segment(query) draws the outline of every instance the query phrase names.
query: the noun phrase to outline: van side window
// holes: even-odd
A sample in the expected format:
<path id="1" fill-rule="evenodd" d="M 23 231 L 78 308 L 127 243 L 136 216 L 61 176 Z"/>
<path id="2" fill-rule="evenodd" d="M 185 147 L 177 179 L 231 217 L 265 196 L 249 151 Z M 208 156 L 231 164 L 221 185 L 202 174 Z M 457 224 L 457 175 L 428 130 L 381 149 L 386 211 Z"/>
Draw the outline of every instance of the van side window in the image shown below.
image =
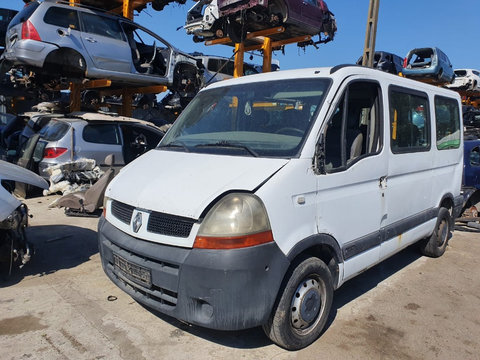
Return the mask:
<path id="1" fill-rule="evenodd" d="M 458 103 L 453 99 L 437 96 L 436 95 L 435 100 L 436 135 L 437 149 L 441 150 L 459 148 L 460 144 L 460 124 Z"/>
<path id="2" fill-rule="evenodd" d="M 429 104 L 427 95 L 420 93 L 414 93 L 406 89 L 392 88 L 389 95 L 390 107 L 391 141 L 391 149 L 393 153 L 400 153 L 426 151 L 430 150 L 430 127 Z"/>
<path id="3" fill-rule="evenodd" d="M 337 171 L 345 168 L 353 162 L 363 156 L 378 153 L 382 147 L 382 129 L 380 108 L 380 89 L 377 83 L 369 82 L 362 82 L 358 81 L 350 84 L 338 104 L 328 124 L 325 136 L 325 166 L 327 171 L 333 170 Z"/>
<path id="4" fill-rule="evenodd" d="M 79 30 L 79 22 L 77 12 L 76 10 L 57 7 L 50 7 L 46 12 L 44 16 L 44 22 L 48 24 L 58 26 L 64 28 L 70 28 L 73 30 Z"/>

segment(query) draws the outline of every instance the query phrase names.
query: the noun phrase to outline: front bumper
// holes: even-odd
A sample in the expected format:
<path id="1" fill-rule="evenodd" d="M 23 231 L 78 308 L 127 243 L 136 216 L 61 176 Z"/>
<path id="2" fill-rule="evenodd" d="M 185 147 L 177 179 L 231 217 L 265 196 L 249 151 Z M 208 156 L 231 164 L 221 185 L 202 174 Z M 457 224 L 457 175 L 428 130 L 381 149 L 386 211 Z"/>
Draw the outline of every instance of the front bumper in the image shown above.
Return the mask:
<path id="1" fill-rule="evenodd" d="M 270 314 L 284 276 L 289 266 L 289 261 L 274 242 L 245 249 L 221 250 L 190 249 L 158 244 L 135 238 L 119 230 L 102 217 L 99 223 L 98 236 L 102 265 L 107 276 L 118 286 L 139 302 L 158 311 L 190 323 L 214 329 L 225 330 L 236 330 L 254 327 L 265 323 Z M 134 280 L 114 265 L 114 254 L 133 264 L 149 270 L 151 275 L 151 285 L 146 285 Z"/>

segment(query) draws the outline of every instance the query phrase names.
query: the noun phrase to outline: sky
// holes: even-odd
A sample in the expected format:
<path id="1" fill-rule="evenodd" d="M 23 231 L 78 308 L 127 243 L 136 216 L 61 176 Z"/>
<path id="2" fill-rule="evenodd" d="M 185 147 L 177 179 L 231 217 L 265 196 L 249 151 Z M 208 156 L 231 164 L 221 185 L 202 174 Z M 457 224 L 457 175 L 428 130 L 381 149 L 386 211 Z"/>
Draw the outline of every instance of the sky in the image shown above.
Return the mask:
<path id="1" fill-rule="evenodd" d="M 412 48 L 437 46 L 446 53 L 455 68 L 473 68 L 480 69 L 480 48 L 477 43 L 480 30 L 480 0 L 379 0 L 380 4 L 376 43 L 376 49 L 394 53 L 403 58 Z M 354 63 L 363 53 L 369 0 L 324 0 L 336 17 L 338 30 L 334 41 L 320 45 L 316 50 L 312 45 L 303 50 L 292 44 L 285 46 L 285 55 L 278 51 L 273 53 L 273 59 L 279 60 L 281 69 L 289 69 L 328 66 L 334 66 L 339 64 Z M 194 0 L 187 0 L 186 4 L 182 5 L 176 3 L 168 4 L 161 13 L 154 10 L 149 6 L 139 14 L 135 13 L 134 21 L 153 31 L 184 52 L 201 52 L 205 54 L 230 57 L 233 53 L 233 48 L 224 45 L 206 46 L 202 43 L 194 43 L 191 36 L 186 34 L 183 28 L 188 10 L 193 6 Z M 0 6 L 20 10 L 23 6 L 23 0 L 0 0 Z M 262 64 L 262 57 L 254 55 L 252 61 L 247 54 L 245 61 L 257 64 Z"/>

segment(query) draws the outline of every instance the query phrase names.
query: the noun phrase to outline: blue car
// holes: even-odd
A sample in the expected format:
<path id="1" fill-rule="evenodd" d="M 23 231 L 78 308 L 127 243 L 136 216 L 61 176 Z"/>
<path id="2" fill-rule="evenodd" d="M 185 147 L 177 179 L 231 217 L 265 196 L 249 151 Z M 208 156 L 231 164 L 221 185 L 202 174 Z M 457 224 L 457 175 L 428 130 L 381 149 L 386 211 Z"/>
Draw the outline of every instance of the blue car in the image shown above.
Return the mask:
<path id="1" fill-rule="evenodd" d="M 433 80 L 434 82 L 443 83 L 452 83 L 455 77 L 454 71 L 451 63 L 446 54 L 436 47 L 430 47 L 426 48 L 417 48 L 410 51 L 404 60 L 402 72 L 404 76 L 409 78 Z"/>
<path id="2" fill-rule="evenodd" d="M 469 140 L 467 135 L 464 142 L 464 169 L 462 191 L 464 199 L 464 205 L 461 213 L 461 217 L 470 220 L 478 219 L 480 208 L 480 140 L 474 136 Z M 469 225 L 474 227 L 480 229 L 479 221 L 475 222 L 469 222 Z"/>

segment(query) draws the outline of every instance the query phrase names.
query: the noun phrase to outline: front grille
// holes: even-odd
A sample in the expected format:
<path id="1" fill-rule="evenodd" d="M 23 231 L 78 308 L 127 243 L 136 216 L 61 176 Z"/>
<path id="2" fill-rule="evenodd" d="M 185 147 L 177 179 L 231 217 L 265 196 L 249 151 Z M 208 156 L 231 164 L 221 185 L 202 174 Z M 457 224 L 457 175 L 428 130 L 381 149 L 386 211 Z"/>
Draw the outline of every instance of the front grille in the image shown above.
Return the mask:
<path id="1" fill-rule="evenodd" d="M 193 219 L 175 216 L 167 214 L 155 212 L 152 212 L 150 215 L 147 228 L 147 231 L 154 233 L 170 236 L 180 237 L 187 238 L 189 235 L 195 220 Z"/>
<path id="2" fill-rule="evenodd" d="M 121 221 L 127 224 L 130 224 L 131 219 L 134 209 L 134 207 L 114 200 L 112 202 L 111 209 L 112 215 Z"/>

